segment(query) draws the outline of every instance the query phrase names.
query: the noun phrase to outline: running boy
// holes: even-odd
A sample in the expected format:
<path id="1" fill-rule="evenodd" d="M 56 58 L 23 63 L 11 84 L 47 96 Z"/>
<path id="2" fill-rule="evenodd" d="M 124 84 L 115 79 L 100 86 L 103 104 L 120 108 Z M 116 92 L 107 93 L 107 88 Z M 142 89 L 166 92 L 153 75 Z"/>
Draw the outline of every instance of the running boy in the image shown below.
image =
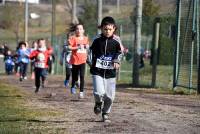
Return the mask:
<path id="1" fill-rule="evenodd" d="M 29 50 L 27 47 L 29 46 L 27 46 L 28 44 L 26 42 L 22 41 L 20 42 L 19 43 L 19 49 L 17 51 L 17 57 L 19 65 L 20 71 L 20 81 L 24 80 L 22 79 L 27 79 L 27 71 L 29 60 L 30 51 Z"/>
<path id="2" fill-rule="evenodd" d="M 71 58 L 71 53 L 72 53 L 70 49 L 69 50 L 69 45 L 65 42 L 64 44 L 62 53 L 61 54 L 60 63 L 62 66 L 64 61 L 66 71 L 66 75 L 64 76 L 66 76 L 64 82 L 65 87 L 67 88 L 69 86 L 69 82 L 72 68 L 72 66 L 69 62 Z"/>
<path id="3" fill-rule="evenodd" d="M 84 82 L 85 68 L 87 56 L 87 50 L 89 47 L 89 42 L 88 37 L 84 36 L 84 29 L 82 24 L 77 24 L 75 27 L 75 35 L 70 37 L 68 40 L 69 44 L 69 49 L 73 50 L 72 51 L 72 55 L 70 60 L 69 63 L 72 64 L 72 78 L 71 93 L 74 94 L 76 93 L 76 88 L 75 86 L 77 80 L 78 82 L 78 75 L 80 75 L 80 93 L 79 97 L 82 98 L 84 98 Z"/>
<path id="4" fill-rule="evenodd" d="M 42 80 L 42 87 L 44 87 L 44 85 L 47 75 L 48 71 L 47 73 L 48 65 L 48 59 L 52 52 L 52 49 L 47 49 L 46 47 L 46 43 L 45 39 L 39 39 L 38 42 L 38 46 L 37 50 L 36 50 L 32 52 L 31 51 L 30 58 L 31 60 L 35 59 L 34 66 L 35 64 L 34 72 L 35 70 L 35 84 L 36 88 L 35 93 L 37 93 L 39 91 L 40 87 L 40 77 Z"/>
<path id="5" fill-rule="evenodd" d="M 115 20 L 111 17 L 105 17 L 102 21 L 100 26 L 102 33 L 95 38 L 90 48 L 90 54 L 89 58 L 90 68 L 91 66 L 90 71 L 92 75 L 93 85 L 93 91 L 95 100 L 94 113 L 98 115 L 102 112 L 102 118 L 104 122 L 110 122 L 108 115 L 110 113 L 112 104 L 115 96 L 116 84 L 116 69 L 119 69 L 120 65 L 120 61 L 122 54 L 122 45 L 119 37 L 113 34 L 115 33 L 116 27 Z"/>

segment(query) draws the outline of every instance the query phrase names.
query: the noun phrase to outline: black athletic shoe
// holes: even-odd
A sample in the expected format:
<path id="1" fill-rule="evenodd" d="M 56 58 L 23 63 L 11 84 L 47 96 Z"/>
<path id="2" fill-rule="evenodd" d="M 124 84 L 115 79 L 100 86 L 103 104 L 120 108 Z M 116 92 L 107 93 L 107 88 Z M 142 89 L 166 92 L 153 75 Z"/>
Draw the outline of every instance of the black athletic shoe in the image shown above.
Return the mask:
<path id="1" fill-rule="evenodd" d="M 107 113 L 102 113 L 102 121 L 105 122 L 110 123 L 111 121 L 110 122 L 109 117 Z"/>
<path id="2" fill-rule="evenodd" d="M 75 88 L 80 88 L 80 84 L 77 80 L 77 82 L 75 82 Z"/>
<path id="3" fill-rule="evenodd" d="M 22 81 L 23 79 L 23 77 L 21 75 L 19 81 Z"/>
<path id="4" fill-rule="evenodd" d="M 38 93 L 39 91 L 39 87 L 36 87 L 35 93 Z"/>
<path id="5" fill-rule="evenodd" d="M 45 81 L 42 81 L 42 88 L 46 87 L 45 86 Z"/>
<path id="6" fill-rule="evenodd" d="M 94 111 L 95 114 L 97 115 L 101 113 L 102 102 L 95 102 Z"/>

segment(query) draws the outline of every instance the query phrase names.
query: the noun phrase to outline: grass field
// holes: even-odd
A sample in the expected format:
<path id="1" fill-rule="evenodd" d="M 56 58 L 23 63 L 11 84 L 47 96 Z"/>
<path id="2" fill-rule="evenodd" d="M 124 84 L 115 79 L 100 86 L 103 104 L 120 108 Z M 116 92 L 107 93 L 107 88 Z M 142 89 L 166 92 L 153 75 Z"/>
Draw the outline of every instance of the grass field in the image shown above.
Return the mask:
<path id="1" fill-rule="evenodd" d="M 185 134 L 192 131 L 194 133 L 198 132 L 199 126 L 199 97 L 194 95 L 179 95 L 185 92 L 173 92 L 172 90 L 160 89 L 133 88 L 130 86 L 123 87 L 119 82 L 117 89 L 116 100 L 114 103 L 112 118 L 113 119 L 111 124 L 105 124 L 100 122 L 100 118 L 94 115 L 93 110 L 93 97 L 91 83 L 87 77 L 87 94 L 85 100 L 79 100 L 77 96 L 71 95 L 69 90 L 63 87 L 63 78 L 60 76 L 52 75 L 48 77 L 48 86 L 43 89 L 42 88 L 40 93 L 36 95 L 34 92 L 33 81 L 26 81 L 20 82 L 16 77 L 1 75 L 0 80 L 0 134 L 37 134 L 72 133 L 118 133 L 116 130 L 120 130 L 119 133 L 138 133 L 140 132 L 152 134 L 156 132 L 161 133 L 165 133 L 164 127 L 169 133 L 173 133 L 177 128 L 182 127 L 179 131 L 174 133 Z M 50 92 L 54 92 L 55 96 L 46 97 Z M 171 127 L 172 122 L 175 126 L 176 127 Z M 159 126 L 159 128 L 155 124 L 156 122 Z M 192 128 L 189 131 L 187 127 Z M 151 131 L 147 129 L 151 127 Z M 3 84 L 2 82 L 10 84 Z M 168 123 L 167 125 L 162 123 Z"/>
<path id="2" fill-rule="evenodd" d="M 29 133 L 29 130 L 31 133 L 31 127 L 27 124 L 31 124 L 28 122 L 32 122 L 32 125 L 35 126 L 39 125 L 40 121 L 38 121 L 38 118 L 48 116 L 53 116 L 59 114 L 57 111 L 43 108 L 31 107 L 30 107 L 26 104 L 28 99 L 29 94 L 25 92 L 21 92 L 17 87 L 12 86 L 1 83 L 0 84 L 0 133 L 3 134 L 21 134 L 25 132 Z"/>

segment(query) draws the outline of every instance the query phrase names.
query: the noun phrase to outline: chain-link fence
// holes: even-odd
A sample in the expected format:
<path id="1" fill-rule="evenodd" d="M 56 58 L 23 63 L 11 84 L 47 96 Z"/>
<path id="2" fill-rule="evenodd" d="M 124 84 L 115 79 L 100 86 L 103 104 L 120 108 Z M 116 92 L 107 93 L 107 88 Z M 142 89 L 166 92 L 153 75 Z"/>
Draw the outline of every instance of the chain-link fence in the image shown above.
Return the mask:
<path id="1" fill-rule="evenodd" d="M 199 52 L 199 5 L 199 1 L 197 0 L 182 0 L 177 2 L 178 7 L 177 24 L 178 29 L 177 30 L 178 35 L 177 36 L 176 58 L 176 63 L 175 76 L 174 87 L 179 86 L 186 87 L 192 89 L 197 89 L 198 68 Z"/>

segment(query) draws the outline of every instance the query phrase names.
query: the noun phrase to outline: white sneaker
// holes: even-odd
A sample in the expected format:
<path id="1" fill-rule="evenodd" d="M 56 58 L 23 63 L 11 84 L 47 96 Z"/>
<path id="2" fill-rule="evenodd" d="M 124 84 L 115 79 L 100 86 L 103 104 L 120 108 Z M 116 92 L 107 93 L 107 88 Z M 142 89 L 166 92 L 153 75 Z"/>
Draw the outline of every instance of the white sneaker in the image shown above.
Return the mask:
<path id="1" fill-rule="evenodd" d="M 79 97 L 81 99 L 85 98 L 84 97 L 84 92 L 80 92 Z"/>
<path id="2" fill-rule="evenodd" d="M 25 75 L 24 80 L 27 80 L 27 77 Z"/>
<path id="3" fill-rule="evenodd" d="M 110 121 L 108 114 L 104 113 L 102 113 L 102 118 L 103 122 L 110 123 L 111 123 L 111 119 Z"/>

